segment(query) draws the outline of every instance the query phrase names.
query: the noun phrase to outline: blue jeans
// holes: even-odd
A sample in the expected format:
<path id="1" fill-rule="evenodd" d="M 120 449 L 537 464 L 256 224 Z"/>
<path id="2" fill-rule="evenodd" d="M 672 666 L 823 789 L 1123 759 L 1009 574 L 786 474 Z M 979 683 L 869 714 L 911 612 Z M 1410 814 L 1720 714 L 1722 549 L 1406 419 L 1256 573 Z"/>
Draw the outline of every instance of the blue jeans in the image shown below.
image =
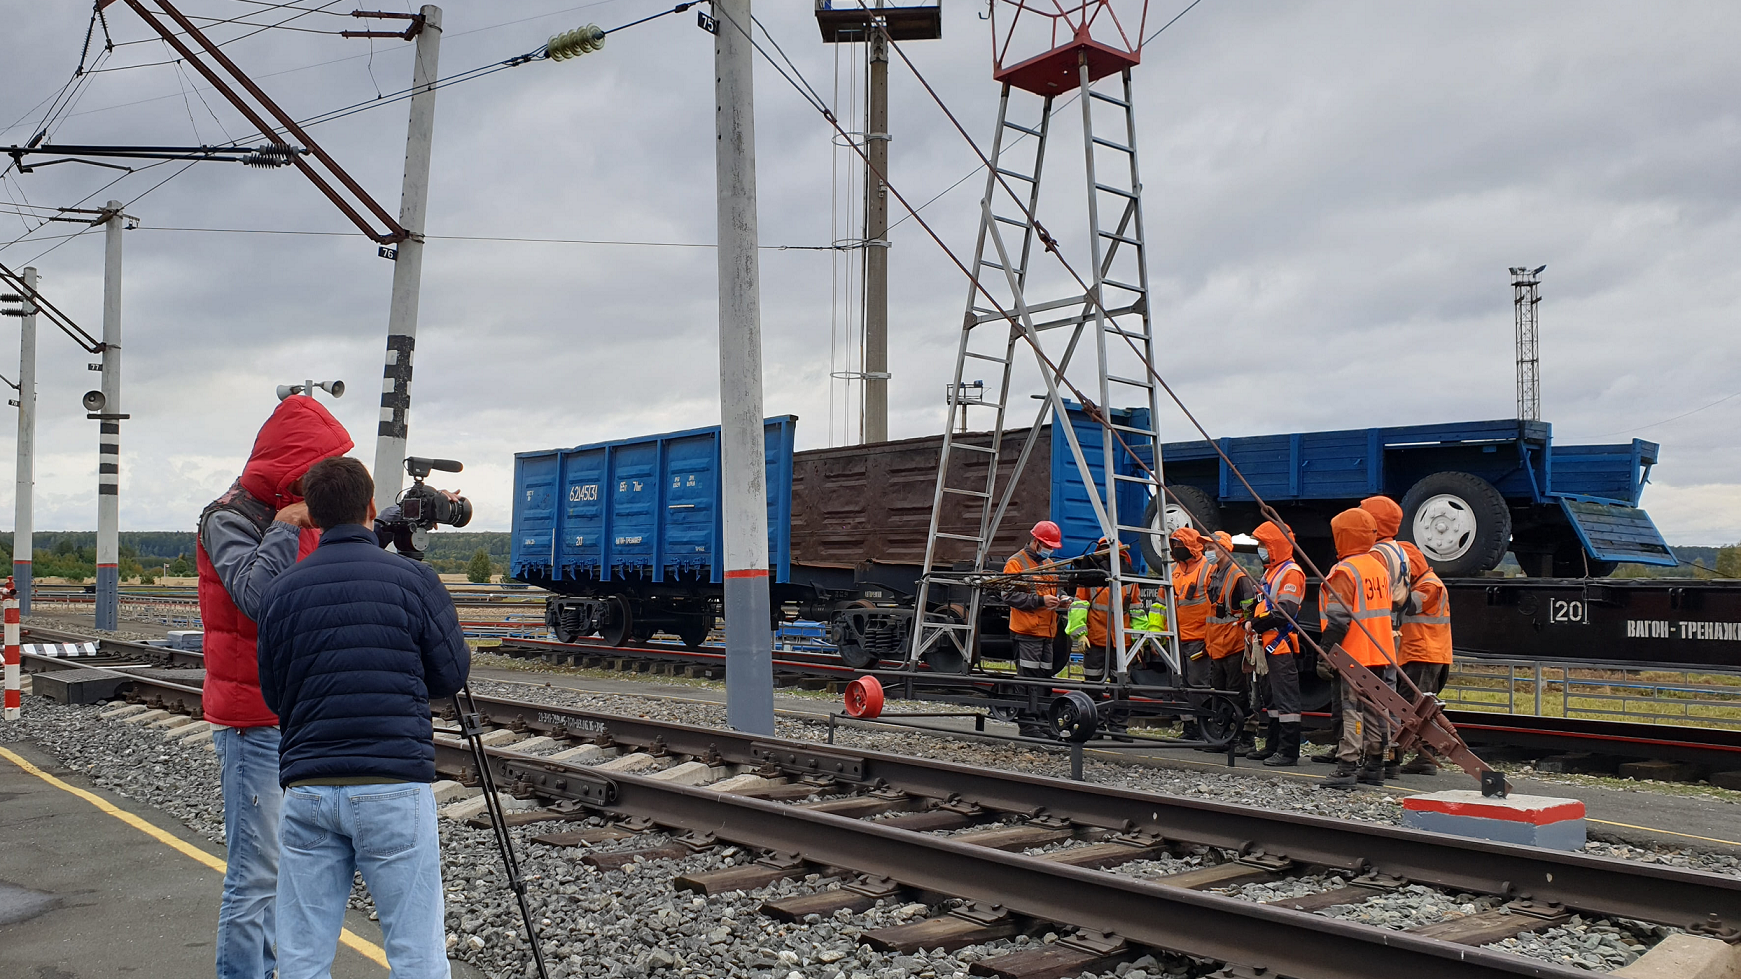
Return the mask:
<path id="1" fill-rule="evenodd" d="M 220 764 L 227 854 L 216 941 L 216 972 L 219 979 L 271 979 L 276 966 L 274 909 L 279 861 L 278 838 L 282 792 L 278 781 L 280 733 L 276 727 L 233 728 L 214 726 L 212 741 Z"/>
<path id="2" fill-rule="evenodd" d="M 294 786 L 285 791 L 278 887 L 279 929 L 279 979 L 328 979 L 356 870 L 361 872 L 375 903 L 393 979 L 448 979 L 450 972 L 445 950 L 444 905 L 435 804 L 429 783 L 404 783 L 345 786 Z"/>

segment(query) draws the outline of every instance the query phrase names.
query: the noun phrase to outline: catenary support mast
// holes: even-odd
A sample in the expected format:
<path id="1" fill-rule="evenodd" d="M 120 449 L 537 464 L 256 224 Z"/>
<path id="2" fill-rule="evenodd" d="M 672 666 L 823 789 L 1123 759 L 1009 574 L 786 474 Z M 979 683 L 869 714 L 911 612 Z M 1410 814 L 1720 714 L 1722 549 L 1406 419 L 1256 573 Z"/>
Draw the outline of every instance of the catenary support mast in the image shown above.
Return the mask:
<path id="1" fill-rule="evenodd" d="M 397 245 L 387 334 L 380 417 L 374 471 L 377 509 L 384 510 L 395 502 L 403 482 L 402 464 L 406 451 L 414 347 L 416 336 L 435 103 L 435 88 L 441 32 L 441 8 L 425 4 L 421 9 L 422 26 L 415 40 L 414 93 L 411 97 L 399 224 L 409 235 Z"/>
<path id="2" fill-rule="evenodd" d="M 112 199 L 104 206 L 109 215 L 106 222 L 101 371 L 103 403 L 99 418 L 100 434 L 98 477 L 98 529 L 96 547 L 96 588 L 95 627 L 100 630 L 115 630 L 118 624 L 118 499 L 121 411 L 121 312 L 123 203 Z"/>
<path id="3" fill-rule="evenodd" d="M 759 279 L 754 136 L 750 0 L 715 0 L 717 238 L 721 391 L 721 454 L 725 579 L 727 721 L 734 729 L 765 734 L 773 733 L 769 560 L 759 313 Z"/>
<path id="4" fill-rule="evenodd" d="M 20 357 L 16 404 L 18 408 L 15 501 L 15 531 L 13 553 L 13 573 L 22 615 L 30 613 L 32 587 L 33 501 L 34 472 L 33 458 L 36 400 L 36 307 L 26 295 L 23 299 L 20 341 Z M 24 282 L 31 293 L 36 290 L 38 277 L 36 268 L 28 267 L 21 272 Z"/>
<path id="5" fill-rule="evenodd" d="M 866 170 L 863 183 L 866 195 L 865 270 L 866 302 L 864 328 L 864 442 L 875 443 L 888 441 L 888 391 L 889 385 L 888 334 L 888 193 L 885 178 L 888 173 L 889 140 L 888 123 L 888 80 L 889 56 L 886 34 L 875 29 L 867 36 L 869 73 L 866 143 Z M 883 0 L 876 0 L 876 8 L 883 8 Z"/>

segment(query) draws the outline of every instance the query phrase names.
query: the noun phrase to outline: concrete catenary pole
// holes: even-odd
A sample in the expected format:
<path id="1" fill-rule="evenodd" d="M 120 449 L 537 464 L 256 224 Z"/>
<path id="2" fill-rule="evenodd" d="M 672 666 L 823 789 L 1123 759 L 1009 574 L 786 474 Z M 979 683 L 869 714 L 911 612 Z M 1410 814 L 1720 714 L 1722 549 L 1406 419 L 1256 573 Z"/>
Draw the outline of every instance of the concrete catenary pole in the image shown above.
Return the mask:
<path id="1" fill-rule="evenodd" d="M 413 89 L 410 106 L 399 224 L 411 234 L 397 246 L 387 333 L 380 416 L 374 470 L 377 509 L 384 510 L 394 503 L 402 486 L 415 341 L 418 317 L 422 256 L 433 132 L 438 60 L 441 32 L 441 8 L 426 4 L 420 9 L 424 24 L 416 38 Z"/>
<path id="2" fill-rule="evenodd" d="M 100 432 L 98 475 L 98 526 L 96 552 L 96 587 L 95 628 L 114 631 L 118 626 L 118 498 L 120 443 L 120 418 L 106 417 L 99 420 Z M 121 385 L 121 314 L 123 202 L 112 200 L 105 205 L 107 211 L 102 336 L 101 389 L 105 399 L 101 414 L 113 416 L 122 414 Z"/>
<path id="3" fill-rule="evenodd" d="M 21 320 L 19 372 L 18 376 L 15 505 L 15 531 L 13 551 L 13 575 L 22 614 L 29 614 L 31 605 L 33 544 L 33 450 L 36 404 L 36 307 L 26 296 Z M 28 267 L 22 271 L 23 282 L 33 293 L 37 286 L 38 277 L 36 268 Z"/>
<path id="4" fill-rule="evenodd" d="M 888 440 L 888 195 L 886 183 L 890 134 L 888 130 L 888 79 L 889 57 L 886 34 L 874 28 L 867 35 L 869 71 L 865 178 L 866 198 L 864 372 L 863 438 L 869 444 Z M 877 0 L 876 7 L 883 8 L 883 0 Z"/>
<path id="5" fill-rule="evenodd" d="M 742 731 L 772 735 L 774 728 L 771 655 L 772 648 L 759 307 L 759 278 L 753 107 L 753 49 L 748 32 L 752 26 L 750 0 L 715 0 L 717 241 L 722 422 L 721 434 L 727 708 L 729 726 Z"/>

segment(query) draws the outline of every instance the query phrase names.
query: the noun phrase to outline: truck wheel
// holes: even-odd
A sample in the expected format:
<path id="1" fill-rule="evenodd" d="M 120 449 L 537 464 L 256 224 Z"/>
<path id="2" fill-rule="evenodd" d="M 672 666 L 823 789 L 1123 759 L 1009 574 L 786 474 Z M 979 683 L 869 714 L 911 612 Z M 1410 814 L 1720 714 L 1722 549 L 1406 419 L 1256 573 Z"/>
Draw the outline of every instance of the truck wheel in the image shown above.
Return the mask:
<path id="1" fill-rule="evenodd" d="M 1162 568 L 1166 564 L 1167 536 L 1180 526 L 1190 526 L 1206 536 L 1222 528 L 1219 507 L 1210 495 L 1197 487 L 1186 485 L 1168 484 L 1172 497 L 1160 496 L 1151 498 L 1142 518 L 1142 525 L 1152 529 L 1139 538 L 1139 546 L 1146 564 L 1151 570 Z M 1165 525 L 1160 519 L 1165 499 Z"/>
<path id="2" fill-rule="evenodd" d="M 1449 577 L 1475 576 L 1498 566 L 1509 547 L 1511 536 L 1511 513 L 1503 496 L 1487 481 L 1470 473 L 1450 471 L 1427 475 L 1408 490 L 1401 503 L 1404 514 L 1400 535 L 1418 545 L 1437 574 Z"/>

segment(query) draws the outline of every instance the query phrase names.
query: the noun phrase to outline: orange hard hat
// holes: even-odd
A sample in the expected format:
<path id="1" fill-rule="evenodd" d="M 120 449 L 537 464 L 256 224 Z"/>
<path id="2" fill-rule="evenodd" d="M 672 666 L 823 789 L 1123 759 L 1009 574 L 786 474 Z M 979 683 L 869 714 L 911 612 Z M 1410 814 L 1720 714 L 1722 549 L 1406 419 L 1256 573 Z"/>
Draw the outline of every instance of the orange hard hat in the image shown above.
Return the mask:
<path id="1" fill-rule="evenodd" d="M 1055 522 L 1044 520 L 1035 524 L 1030 532 L 1032 537 L 1045 546 L 1056 549 L 1062 546 L 1062 537 L 1060 528 Z"/>

